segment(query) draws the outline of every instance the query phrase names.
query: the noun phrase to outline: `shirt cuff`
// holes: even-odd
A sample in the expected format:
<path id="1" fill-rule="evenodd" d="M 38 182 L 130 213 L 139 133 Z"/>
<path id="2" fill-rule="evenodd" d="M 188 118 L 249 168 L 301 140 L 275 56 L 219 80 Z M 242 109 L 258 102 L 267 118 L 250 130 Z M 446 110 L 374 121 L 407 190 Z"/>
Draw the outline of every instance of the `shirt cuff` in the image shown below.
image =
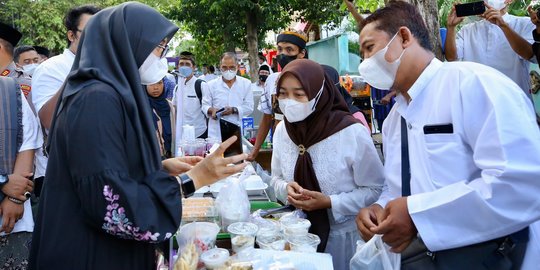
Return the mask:
<path id="1" fill-rule="evenodd" d="M 335 221 L 338 223 L 339 223 L 343 222 L 346 218 L 346 216 L 345 216 L 340 213 L 339 214 L 339 209 L 341 209 L 341 201 L 338 194 L 334 194 L 329 196 L 331 201 L 331 211 Z"/>

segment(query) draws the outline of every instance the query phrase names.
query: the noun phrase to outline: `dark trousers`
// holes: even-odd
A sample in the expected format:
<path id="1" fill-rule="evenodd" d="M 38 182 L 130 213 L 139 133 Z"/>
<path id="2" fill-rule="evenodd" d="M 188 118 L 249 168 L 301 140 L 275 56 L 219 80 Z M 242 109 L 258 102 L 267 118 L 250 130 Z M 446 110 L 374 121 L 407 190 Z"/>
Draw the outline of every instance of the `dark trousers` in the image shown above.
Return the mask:
<path id="1" fill-rule="evenodd" d="M 402 254 L 401 270 L 457 270 L 520 270 L 525 255 L 529 232 L 527 228 L 508 236 L 464 247 L 434 252 L 430 252 L 420 240 L 415 240 Z"/>

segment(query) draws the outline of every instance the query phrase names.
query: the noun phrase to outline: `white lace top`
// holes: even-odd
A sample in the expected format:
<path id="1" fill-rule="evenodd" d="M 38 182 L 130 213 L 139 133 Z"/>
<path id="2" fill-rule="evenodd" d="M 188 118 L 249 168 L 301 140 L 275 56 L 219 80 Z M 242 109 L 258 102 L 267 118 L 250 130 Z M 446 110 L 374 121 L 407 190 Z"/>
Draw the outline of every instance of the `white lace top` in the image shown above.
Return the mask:
<path id="1" fill-rule="evenodd" d="M 361 124 L 354 124 L 323 140 L 307 149 L 311 156 L 313 164 L 322 192 L 330 196 L 332 208 L 329 212 L 332 225 L 338 223 L 342 223 L 355 217 L 361 208 L 368 206 L 375 202 L 379 196 L 384 178 L 382 165 L 371 138 Z M 297 147 L 290 138 L 286 130 L 284 123 L 280 123 L 276 129 L 273 140 L 274 145 L 272 161 L 272 184 L 276 192 L 277 198 L 283 202 L 287 201 L 286 185 L 293 180 L 294 170 L 299 151 Z"/>

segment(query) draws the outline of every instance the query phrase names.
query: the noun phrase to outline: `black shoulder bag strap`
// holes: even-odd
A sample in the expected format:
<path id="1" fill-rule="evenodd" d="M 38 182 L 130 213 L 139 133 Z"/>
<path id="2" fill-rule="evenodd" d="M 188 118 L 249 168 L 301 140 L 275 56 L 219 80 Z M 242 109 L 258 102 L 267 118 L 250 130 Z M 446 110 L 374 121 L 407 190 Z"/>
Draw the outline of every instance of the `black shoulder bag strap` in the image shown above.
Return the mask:
<path id="1" fill-rule="evenodd" d="M 411 195 L 410 182 L 411 176 L 410 171 L 409 150 L 408 145 L 408 141 L 407 124 L 405 119 L 401 116 L 401 157 L 402 191 L 402 195 L 403 197 Z"/>

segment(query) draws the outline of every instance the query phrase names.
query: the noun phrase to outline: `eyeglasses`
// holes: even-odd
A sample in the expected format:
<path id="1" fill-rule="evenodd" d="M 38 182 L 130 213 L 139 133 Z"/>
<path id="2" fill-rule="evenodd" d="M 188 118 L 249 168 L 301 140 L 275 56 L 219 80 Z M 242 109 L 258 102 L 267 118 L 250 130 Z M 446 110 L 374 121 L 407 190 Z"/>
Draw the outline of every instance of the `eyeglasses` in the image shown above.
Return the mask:
<path id="1" fill-rule="evenodd" d="M 167 45 L 164 46 L 159 44 L 159 45 L 156 46 L 162 49 L 163 49 L 161 53 L 160 58 L 164 58 L 168 52 L 169 50 L 169 46 Z"/>
<path id="2" fill-rule="evenodd" d="M 236 72 L 237 70 L 236 66 L 228 66 L 230 67 L 225 66 L 221 66 L 220 68 L 222 72 L 231 71 Z"/>

